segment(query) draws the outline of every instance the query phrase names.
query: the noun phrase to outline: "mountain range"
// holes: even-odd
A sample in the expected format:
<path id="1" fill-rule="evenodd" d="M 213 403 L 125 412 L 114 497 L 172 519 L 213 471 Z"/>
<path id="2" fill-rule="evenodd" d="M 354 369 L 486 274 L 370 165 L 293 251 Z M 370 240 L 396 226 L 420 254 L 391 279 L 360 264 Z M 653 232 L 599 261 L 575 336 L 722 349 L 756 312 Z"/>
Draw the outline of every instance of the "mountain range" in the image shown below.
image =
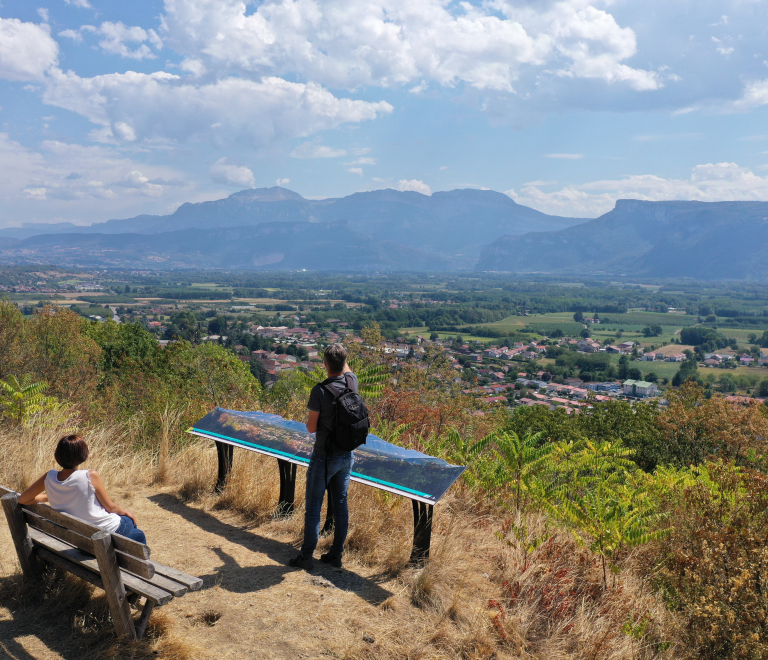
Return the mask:
<path id="1" fill-rule="evenodd" d="M 671 278 L 686 277 L 706 280 L 723 279 L 768 280 L 768 202 L 708 202 L 686 201 L 653 202 L 636 200 L 618 200 L 613 210 L 596 219 L 557 231 L 527 233 L 521 236 L 504 235 L 483 248 L 476 271 L 539 272 L 570 274 L 608 274 Z"/>
<path id="2" fill-rule="evenodd" d="M 516 203 L 506 195 L 497 192 L 470 189 L 439 192 L 429 196 L 409 191 L 381 190 L 358 193 L 342 198 L 309 200 L 292 191 L 278 187 L 264 189 L 247 189 L 216 201 L 183 204 L 171 216 L 142 216 L 84 226 L 61 223 L 51 225 L 29 224 L 0 231 L 0 259 L 21 262 L 36 262 L 43 258 L 64 264 L 125 266 L 159 268 L 194 267 L 260 269 L 417 270 L 471 269 L 477 262 L 482 246 L 500 236 L 561 229 L 585 220 L 550 216 Z"/>
<path id="3" fill-rule="evenodd" d="M 462 189 L 426 195 L 389 189 L 358 193 L 341 198 L 309 200 L 292 191 L 275 187 L 243 190 L 216 201 L 184 204 L 167 216 L 143 215 L 80 227 L 69 223 L 27 224 L 18 228 L 0 229 L 0 263 L 55 263 L 60 265 L 154 269 L 194 268 L 260 270 L 440 271 L 458 270 L 663 277 L 688 277 L 700 279 L 768 279 L 768 202 L 718 202 L 617 200 L 615 208 L 597 219 L 551 216 L 518 204 L 504 194 L 488 190 Z"/>

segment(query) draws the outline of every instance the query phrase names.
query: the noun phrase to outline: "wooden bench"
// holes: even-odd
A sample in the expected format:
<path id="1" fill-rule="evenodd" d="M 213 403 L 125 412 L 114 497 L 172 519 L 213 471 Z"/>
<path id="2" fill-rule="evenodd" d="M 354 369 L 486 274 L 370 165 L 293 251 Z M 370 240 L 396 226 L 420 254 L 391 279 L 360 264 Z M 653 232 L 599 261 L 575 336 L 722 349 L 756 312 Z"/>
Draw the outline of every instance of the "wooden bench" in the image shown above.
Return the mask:
<path id="1" fill-rule="evenodd" d="M 44 504 L 20 505 L 18 492 L 0 486 L 0 497 L 23 574 L 29 578 L 38 577 L 43 571 L 42 562 L 47 562 L 75 575 L 104 590 L 118 636 L 133 639 L 142 638 L 153 609 L 187 593 L 201 589 L 202 580 L 151 560 L 149 547 L 121 535 L 109 533 L 80 519 L 55 510 Z M 138 600 L 143 597 L 145 601 L 138 621 L 134 621 L 130 606 L 138 607 Z"/>

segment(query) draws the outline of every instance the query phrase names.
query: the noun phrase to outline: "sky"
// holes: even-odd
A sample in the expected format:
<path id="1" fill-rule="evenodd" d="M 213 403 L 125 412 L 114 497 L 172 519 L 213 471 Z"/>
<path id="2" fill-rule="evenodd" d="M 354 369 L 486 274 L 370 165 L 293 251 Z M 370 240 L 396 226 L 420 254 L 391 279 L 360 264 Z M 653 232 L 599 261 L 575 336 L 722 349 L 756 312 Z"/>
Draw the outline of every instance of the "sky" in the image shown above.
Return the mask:
<path id="1" fill-rule="evenodd" d="M 169 214 L 182 203 L 218 199 L 245 188 L 283 186 L 310 198 L 339 197 L 379 187 L 430 193 L 459 188 L 485 188 L 505 193 L 517 202 L 554 215 L 594 218 L 612 209 L 616 199 L 768 200 L 768 0 L 490 0 L 470 3 L 439 0 L 164 0 L 119 3 L 96 0 L 3 0 L 0 6 L 0 227 L 32 222 L 90 223 L 145 214 Z"/>

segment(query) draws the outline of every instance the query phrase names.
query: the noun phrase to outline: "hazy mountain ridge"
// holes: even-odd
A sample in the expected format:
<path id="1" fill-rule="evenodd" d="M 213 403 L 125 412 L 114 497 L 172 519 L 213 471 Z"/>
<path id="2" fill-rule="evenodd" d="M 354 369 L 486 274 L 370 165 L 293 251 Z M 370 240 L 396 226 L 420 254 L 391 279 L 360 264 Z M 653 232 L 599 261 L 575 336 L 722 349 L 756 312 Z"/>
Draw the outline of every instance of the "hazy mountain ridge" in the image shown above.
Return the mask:
<path id="1" fill-rule="evenodd" d="M 61 223 L 54 225 L 33 225 L 0 231 L 0 237 L 23 239 L 21 244 L 0 246 L 0 257 L 13 260 L 26 259 L 32 262 L 47 258 L 43 246 L 63 251 L 66 244 L 68 259 L 86 259 L 89 266 L 96 263 L 98 249 L 113 250 L 106 237 L 94 241 L 87 236 L 126 236 L 125 245 L 138 245 L 136 235 L 157 238 L 143 241 L 145 248 L 165 265 L 187 261 L 172 242 L 172 232 L 188 232 L 203 244 L 206 240 L 196 234 L 211 234 L 210 239 L 217 246 L 224 229 L 244 229 L 284 223 L 298 226 L 346 224 L 357 248 L 376 261 L 364 263 L 365 269 L 465 269 L 474 267 L 483 245 L 504 234 L 520 234 L 532 230 L 559 229 L 585 220 L 550 216 L 518 204 L 502 193 L 470 189 L 434 193 L 430 196 L 410 191 L 380 190 L 358 193 L 342 198 L 307 200 L 297 193 L 280 187 L 239 191 L 222 200 L 184 204 L 168 216 L 142 216 L 84 226 Z M 308 255 L 324 246 L 310 243 L 321 234 L 308 230 L 293 233 L 295 243 L 280 250 L 287 256 L 280 262 L 282 268 L 290 268 L 295 255 Z M 243 247 L 234 245 L 229 247 L 235 257 L 229 258 L 225 245 L 218 252 L 221 261 L 216 262 L 211 253 L 200 255 L 209 267 L 234 267 L 232 262 L 249 263 L 242 253 Z M 70 236 L 66 241 L 30 240 L 41 236 Z M 315 261 L 311 260 L 299 268 L 316 268 Z M 243 267 L 260 268 L 255 264 Z"/>
<path id="2" fill-rule="evenodd" d="M 373 241 L 349 228 L 346 223 L 291 223 L 285 222 L 210 230 L 188 229 L 158 234 L 44 234 L 22 240 L 6 239 L 14 243 L 5 247 L 0 243 L 0 258 L 16 263 L 39 263 L 41 258 L 47 262 L 68 265 L 158 269 L 197 268 L 267 269 L 361 271 L 382 270 L 451 270 L 456 268 L 455 260 L 430 254 L 387 241 Z"/>
<path id="3" fill-rule="evenodd" d="M 768 202 L 707 202 L 685 201 L 653 202 L 634 200 L 618 200 L 613 210 L 596 219 L 557 231 L 502 236 L 483 248 L 476 269 L 484 271 L 621 274 L 666 277 L 690 277 L 702 279 L 768 279 Z"/>

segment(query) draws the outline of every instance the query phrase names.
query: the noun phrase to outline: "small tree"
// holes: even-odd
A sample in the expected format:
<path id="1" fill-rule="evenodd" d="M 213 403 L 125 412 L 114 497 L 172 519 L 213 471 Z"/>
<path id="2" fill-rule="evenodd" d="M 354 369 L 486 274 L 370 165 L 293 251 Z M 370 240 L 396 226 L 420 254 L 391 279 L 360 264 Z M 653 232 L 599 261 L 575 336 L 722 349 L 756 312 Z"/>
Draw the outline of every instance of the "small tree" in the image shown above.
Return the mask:
<path id="1" fill-rule="evenodd" d="M 590 549 L 601 557 L 604 585 L 607 589 L 607 563 L 611 558 L 610 568 L 614 575 L 619 571 L 615 561 L 624 549 L 638 546 L 661 538 L 670 533 L 670 529 L 652 529 L 664 515 L 656 512 L 643 485 L 636 486 L 630 484 L 613 487 L 599 481 L 595 488 L 586 492 L 583 496 L 577 495 L 563 498 L 553 512 L 573 525 L 585 536 L 591 539 Z M 578 541 L 583 542 L 583 538 L 577 535 Z"/>
<path id="2" fill-rule="evenodd" d="M 507 474 L 513 488 L 516 508 L 520 510 L 524 493 L 541 495 L 544 491 L 542 477 L 551 467 L 550 455 L 556 446 L 552 443 L 548 443 L 538 446 L 542 433 L 527 432 L 522 437 L 513 431 L 493 433 L 480 440 L 473 448 L 473 452 L 481 451 L 490 444 L 494 445 L 494 453 L 507 466 Z"/>

